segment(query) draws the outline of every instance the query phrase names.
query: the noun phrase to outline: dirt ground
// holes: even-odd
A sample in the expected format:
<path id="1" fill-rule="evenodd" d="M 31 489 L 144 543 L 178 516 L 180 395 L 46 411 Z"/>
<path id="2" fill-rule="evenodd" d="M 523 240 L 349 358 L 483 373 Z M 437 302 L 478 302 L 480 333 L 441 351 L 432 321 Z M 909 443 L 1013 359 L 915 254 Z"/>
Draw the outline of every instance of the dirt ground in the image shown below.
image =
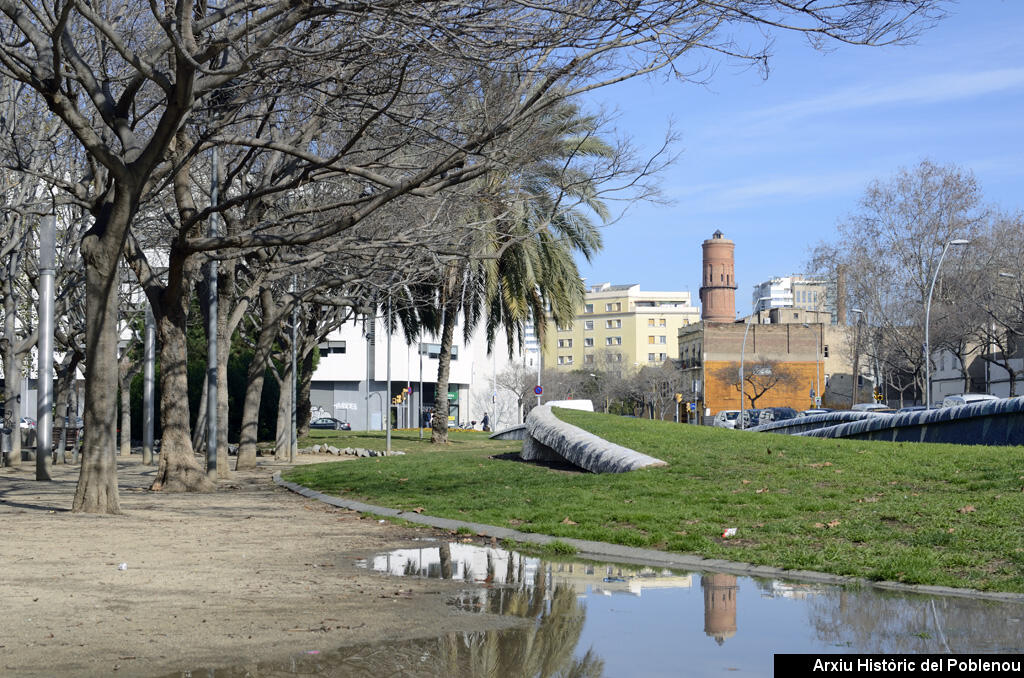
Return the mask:
<path id="1" fill-rule="evenodd" d="M 272 484 L 271 474 L 286 467 L 269 464 L 222 482 L 214 494 L 168 494 L 147 491 L 155 468 L 143 466 L 137 455 L 118 463 L 122 516 L 73 515 L 70 510 L 79 467 L 54 465 L 52 483 L 35 482 L 33 462 L 23 462 L 21 468 L 0 470 L 0 676 L 163 676 L 204 668 L 249 666 L 306 651 L 321 651 L 370 642 L 433 637 L 445 632 L 507 626 L 508 620 L 457 611 L 446 603 L 465 584 L 434 580 L 390 578 L 355 566 L 359 558 L 406 545 L 431 533 L 393 525 L 297 496 Z M 303 456 L 302 462 L 338 460 Z"/>

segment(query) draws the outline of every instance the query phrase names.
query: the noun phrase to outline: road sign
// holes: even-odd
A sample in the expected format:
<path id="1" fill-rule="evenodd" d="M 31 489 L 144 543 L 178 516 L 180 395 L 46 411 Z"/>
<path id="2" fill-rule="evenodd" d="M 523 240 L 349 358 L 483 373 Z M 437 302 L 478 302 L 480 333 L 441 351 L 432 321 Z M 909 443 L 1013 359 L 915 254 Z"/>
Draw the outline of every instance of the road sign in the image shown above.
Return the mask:
<path id="1" fill-rule="evenodd" d="M 543 391 L 543 387 L 539 385 L 535 387 L 534 392 L 537 395 L 542 395 Z"/>

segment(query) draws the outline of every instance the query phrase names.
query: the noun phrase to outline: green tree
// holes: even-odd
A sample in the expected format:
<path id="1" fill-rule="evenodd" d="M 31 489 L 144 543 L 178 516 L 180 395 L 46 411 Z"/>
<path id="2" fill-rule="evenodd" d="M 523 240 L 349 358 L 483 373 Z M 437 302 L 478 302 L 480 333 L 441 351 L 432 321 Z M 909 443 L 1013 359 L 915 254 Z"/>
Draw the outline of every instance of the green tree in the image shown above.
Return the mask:
<path id="1" fill-rule="evenodd" d="M 532 319 L 539 339 L 543 340 L 548 318 L 559 324 L 570 324 L 583 300 L 584 288 L 574 257 L 577 252 L 588 260 L 601 248 L 601 236 L 590 215 L 595 215 L 606 223 L 610 214 L 599 196 L 600 178 L 591 161 L 614 161 L 619 151 L 597 136 L 598 120 L 581 114 L 577 106 L 566 103 L 545 114 L 531 136 L 521 140 L 521 164 L 512 171 L 492 173 L 480 180 L 480 199 L 462 214 L 463 221 L 478 223 L 466 257 L 447 265 L 437 288 L 441 340 L 437 393 L 447 393 L 455 325 L 461 313 L 466 340 L 483 320 L 490 350 L 502 325 L 505 329 L 510 353 L 523 339 L 527 322 Z M 448 400 L 437 398 L 432 419 L 432 443 L 447 443 Z"/>

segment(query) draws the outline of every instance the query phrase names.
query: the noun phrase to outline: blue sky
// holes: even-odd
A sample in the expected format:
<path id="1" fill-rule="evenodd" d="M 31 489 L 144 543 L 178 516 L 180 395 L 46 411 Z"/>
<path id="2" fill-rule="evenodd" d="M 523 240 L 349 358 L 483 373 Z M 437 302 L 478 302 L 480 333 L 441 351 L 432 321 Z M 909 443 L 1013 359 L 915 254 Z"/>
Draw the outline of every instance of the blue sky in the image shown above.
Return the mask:
<path id="1" fill-rule="evenodd" d="M 622 83 L 591 96 L 591 105 L 619 112 L 615 126 L 643 152 L 658 148 L 670 123 L 681 137 L 675 148 L 679 157 L 659 181 L 669 205 L 636 204 L 604 231 L 605 249 L 589 264 L 581 262 L 580 269 L 587 282 L 639 283 L 644 290 L 690 290 L 699 304 L 701 242 L 717 229 L 736 242 L 737 311 L 748 312 L 753 285 L 774 276 L 803 272 L 811 246 L 821 240 L 834 240 L 836 224 L 851 215 L 872 179 L 885 180 L 926 158 L 973 171 L 987 201 L 1009 211 L 1024 210 L 1024 40 L 1024 2 L 1013 0 L 966 0 L 950 7 L 950 16 L 909 46 L 873 48 L 842 45 L 827 53 L 813 51 L 800 36 L 776 34 L 770 76 L 764 81 L 757 71 L 722 61 L 706 86 L 659 79 Z"/>

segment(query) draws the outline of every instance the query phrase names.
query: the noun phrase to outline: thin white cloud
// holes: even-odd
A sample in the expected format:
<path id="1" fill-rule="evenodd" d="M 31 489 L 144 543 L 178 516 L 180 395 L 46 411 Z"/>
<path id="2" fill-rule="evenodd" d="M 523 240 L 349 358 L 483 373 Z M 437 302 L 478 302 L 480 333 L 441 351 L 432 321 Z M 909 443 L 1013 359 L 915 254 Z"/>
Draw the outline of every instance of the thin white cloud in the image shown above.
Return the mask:
<path id="1" fill-rule="evenodd" d="M 932 104 L 941 102 L 967 99 L 1024 88 L 1024 68 L 1003 68 L 973 72 L 953 72 L 929 75 L 903 82 L 880 86 L 868 83 L 841 89 L 827 94 L 761 110 L 751 113 L 753 117 L 767 121 L 791 121 L 795 119 L 875 107 L 922 104 Z"/>
<path id="2" fill-rule="evenodd" d="M 836 172 L 829 174 L 813 174 L 746 178 L 728 182 L 717 182 L 674 187 L 665 192 L 682 207 L 703 211 L 725 211 L 744 208 L 757 204 L 781 201 L 798 201 L 833 195 L 861 191 L 875 175 L 870 170 Z"/>

